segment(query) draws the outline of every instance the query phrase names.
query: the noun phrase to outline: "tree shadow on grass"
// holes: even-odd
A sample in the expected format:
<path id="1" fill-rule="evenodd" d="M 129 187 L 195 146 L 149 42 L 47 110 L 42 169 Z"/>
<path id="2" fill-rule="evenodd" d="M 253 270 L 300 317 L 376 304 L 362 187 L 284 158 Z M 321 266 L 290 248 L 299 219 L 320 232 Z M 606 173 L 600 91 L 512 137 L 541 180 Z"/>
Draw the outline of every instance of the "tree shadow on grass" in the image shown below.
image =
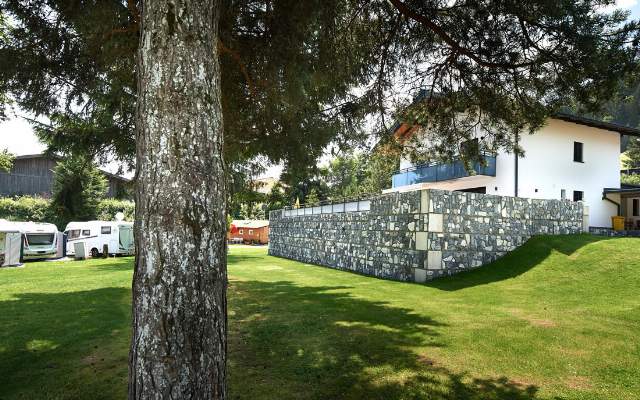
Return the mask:
<path id="1" fill-rule="evenodd" d="M 305 287 L 286 282 L 234 281 L 230 283 L 229 355 L 230 359 L 230 398 L 235 399 L 470 399 L 506 399 L 513 400 L 536 399 L 537 386 L 516 383 L 505 377 L 494 378 L 488 377 L 476 378 L 447 369 L 445 360 L 438 360 L 437 349 L 444 346 L 439 330 L 446 324 L 407 309 L 392 307 L 384 302 L 372 301 L 350 295 L 344 286 Z"/>
<path id="2" fill-rule="evenodd" d="M 126 395 L 127 358 L 130 326 L 130 290 L 125 288 L 104 288 L 94 290 L 60 293 L 24 293 L 0 303 L 0 399 L 19 398 L 119 398 Z"/>
<path id="3" fill-rule="evenodd" d="M 437 350 L 445 345 L 439 332 L 446 324 L 404 308 L 392 307 L 385 303 L 352 296 L 345 286 L 301 286 L 288 282 L 231 281 L 230 285 L 229 356 L 230 396 L 234 399 L 498 399 L 522 400 L 536 398 L 537 387 L 515 382 L 506 377 L 475 377 L 449 369 L 445 360 L 439 360 Z M 126 394 L 127 359 L 130 318 L 130 290 L 123 288 L 104 288 L 70 293 L 25 293 L 0 303 L 0 399 L 27 398 L 123 398 Z"/>
<path id="4" fill-rule="evenodd" d="M 107 259 L 102 259 L 94 260 L 87 264 L 87 268 L 103 271 L 133 271 L 135 261 L 134 257 L 110 257 Z M 88 262 L 86 261 L 78 261 L 81 262 Z"/>
<path id="5" fill-rule="evenodd" d="M 612 238 L 584 234 L 580 235 L 535 236 L 518 248 L 492 263 L 470 271 L 466 271 L 452 276 L 440 278 L 426 283 L 427 286 L 447 291 L 453 291 L 500 281 L 517 277 L 527 272 L 539 264 L 555 251 L 570 256 L 584 246 L 605 240 L 616 240 Z"/>
<path id="6" fill-rule="evenodd" d="M 264 263 L 265 254 L 256 252 L 255 254 L 251 253 L 237 253 L 227 253 L 227 261 L 228 265 L 238 264 L 243 263 L 249 262 Z"/>

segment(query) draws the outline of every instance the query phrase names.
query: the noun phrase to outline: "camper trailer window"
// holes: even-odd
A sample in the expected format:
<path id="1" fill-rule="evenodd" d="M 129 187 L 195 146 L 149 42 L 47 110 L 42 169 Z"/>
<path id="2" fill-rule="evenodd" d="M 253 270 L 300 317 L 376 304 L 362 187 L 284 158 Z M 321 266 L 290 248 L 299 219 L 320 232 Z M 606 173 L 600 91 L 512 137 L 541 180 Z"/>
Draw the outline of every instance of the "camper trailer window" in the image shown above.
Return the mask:
<path id="1" fill-rule="evenodd" d="M 111 227 L 109 226 L 102 226 L 101 229 L 101 234 L 111 234 Z"/>
<path id="2" fill-rule="evenodd" d="M 80 235 L 80 230 L 78 229 L 73 229 L 75 230 L 70 230 L 68 234 L 68 238 L 70 239 L 74 239 L 79 237 Z"/>
<path id="3" fill-rule="evenodd" d="M 82 230 L 82 236 L 90 236 L 90 230 Z"/>
<path id="4" fill-rule="evenodd" d="M 50 245 L 53 243 L 54 239 L 54 234 L 27 234 L 27 240 L 28 244 L 32 246 L 35 245 Z"/>

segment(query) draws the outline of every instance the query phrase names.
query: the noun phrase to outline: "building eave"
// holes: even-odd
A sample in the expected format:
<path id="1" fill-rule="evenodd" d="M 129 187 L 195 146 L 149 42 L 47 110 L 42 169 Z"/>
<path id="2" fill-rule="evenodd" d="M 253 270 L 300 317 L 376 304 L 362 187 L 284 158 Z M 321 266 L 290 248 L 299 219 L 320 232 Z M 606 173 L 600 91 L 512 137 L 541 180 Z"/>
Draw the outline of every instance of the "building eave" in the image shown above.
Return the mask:
<path id="1" fill-rule="evenodd" d="M 560 112 L 553 115 L 551 118 L 565 121 L 587 126 L 620 133 L 626 135 L 640 137 L 640 130 L 619 124 L 615 123 L 607 122 L 590 118 L 567 113 Z"/>
<path id="2" fill-rule="evenodd" d="M 604 188 L 603 190 L 603 194 L 623 194 L 636 193 L 640 193 L 640 186 L 636 187 L 632 187 L 612 188 Z"/>

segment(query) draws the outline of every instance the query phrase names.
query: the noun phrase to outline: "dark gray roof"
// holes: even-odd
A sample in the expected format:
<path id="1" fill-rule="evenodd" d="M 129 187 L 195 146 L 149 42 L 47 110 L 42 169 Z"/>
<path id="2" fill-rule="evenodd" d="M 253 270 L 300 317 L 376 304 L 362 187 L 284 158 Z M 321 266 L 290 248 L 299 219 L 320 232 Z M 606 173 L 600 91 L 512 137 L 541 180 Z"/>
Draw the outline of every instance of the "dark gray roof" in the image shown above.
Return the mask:
<path id="1" fill-rule="evenodd" d="M 640 186 L 636 185 L 625 184 L 621 184 L 621 188 L 604 188 L 603 191 L 604 194 L 613 193 L 640 193 Z"/>
<path id="2" fill-rule="evenodd" d="M 621 134 L 640 137 L 640 130 L 638 129 L 615 123 L 607 122 L 577 115 L 564 112 L 557 112 L 552 118 L 558 119 L 574 123 L 611 131 L 619 132 Z"/>
<path id="3" fill-rule="evenodd" d="M 15 156 L 14 159 L 18 160 L 27 159 L 46 158 L 44 159 L 61 160 L 62 157 L 55 155 L 51 155 L 40 153 L 36 154 L 32 154 Z M 111 173 L 103 169 L 99 168 L 99 169 L 105 176 L 116 179 L 121 180 L 125 182 L 129 182 L 132 180 L 122 176 Z"/>

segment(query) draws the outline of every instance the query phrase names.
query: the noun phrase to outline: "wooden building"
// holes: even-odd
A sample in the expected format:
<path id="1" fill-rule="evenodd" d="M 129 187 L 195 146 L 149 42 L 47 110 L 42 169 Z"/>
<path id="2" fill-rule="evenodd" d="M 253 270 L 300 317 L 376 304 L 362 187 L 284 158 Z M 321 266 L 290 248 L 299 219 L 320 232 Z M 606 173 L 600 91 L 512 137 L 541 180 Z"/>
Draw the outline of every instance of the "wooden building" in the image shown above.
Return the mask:
<path id="1" fill-rule="evenodd" d="M 269 226 L 269 220 L 233 220 L 227 237 L 229 241 L 234 242 L 268 244 Z"/>
<path id="2" fill-rule="evenodd" d="M 13 166 L 10 172 L 0 172 L 0 197 L 27 195 L 34 196 L 39 196 L 47 198 L 51 197 L 53 180 L 53 171 L 60 158 L 46 156 L 42 154 L 35 154 L 33 155 L 24 155 L 15 157 Z M 108 181 L 108 190 L 105 196 L 110 198 L 119 197 L 123 197 L 123 194 L 127 192 L 131 184 L 130 180 L 104 171 L 102 171 Z"/>

